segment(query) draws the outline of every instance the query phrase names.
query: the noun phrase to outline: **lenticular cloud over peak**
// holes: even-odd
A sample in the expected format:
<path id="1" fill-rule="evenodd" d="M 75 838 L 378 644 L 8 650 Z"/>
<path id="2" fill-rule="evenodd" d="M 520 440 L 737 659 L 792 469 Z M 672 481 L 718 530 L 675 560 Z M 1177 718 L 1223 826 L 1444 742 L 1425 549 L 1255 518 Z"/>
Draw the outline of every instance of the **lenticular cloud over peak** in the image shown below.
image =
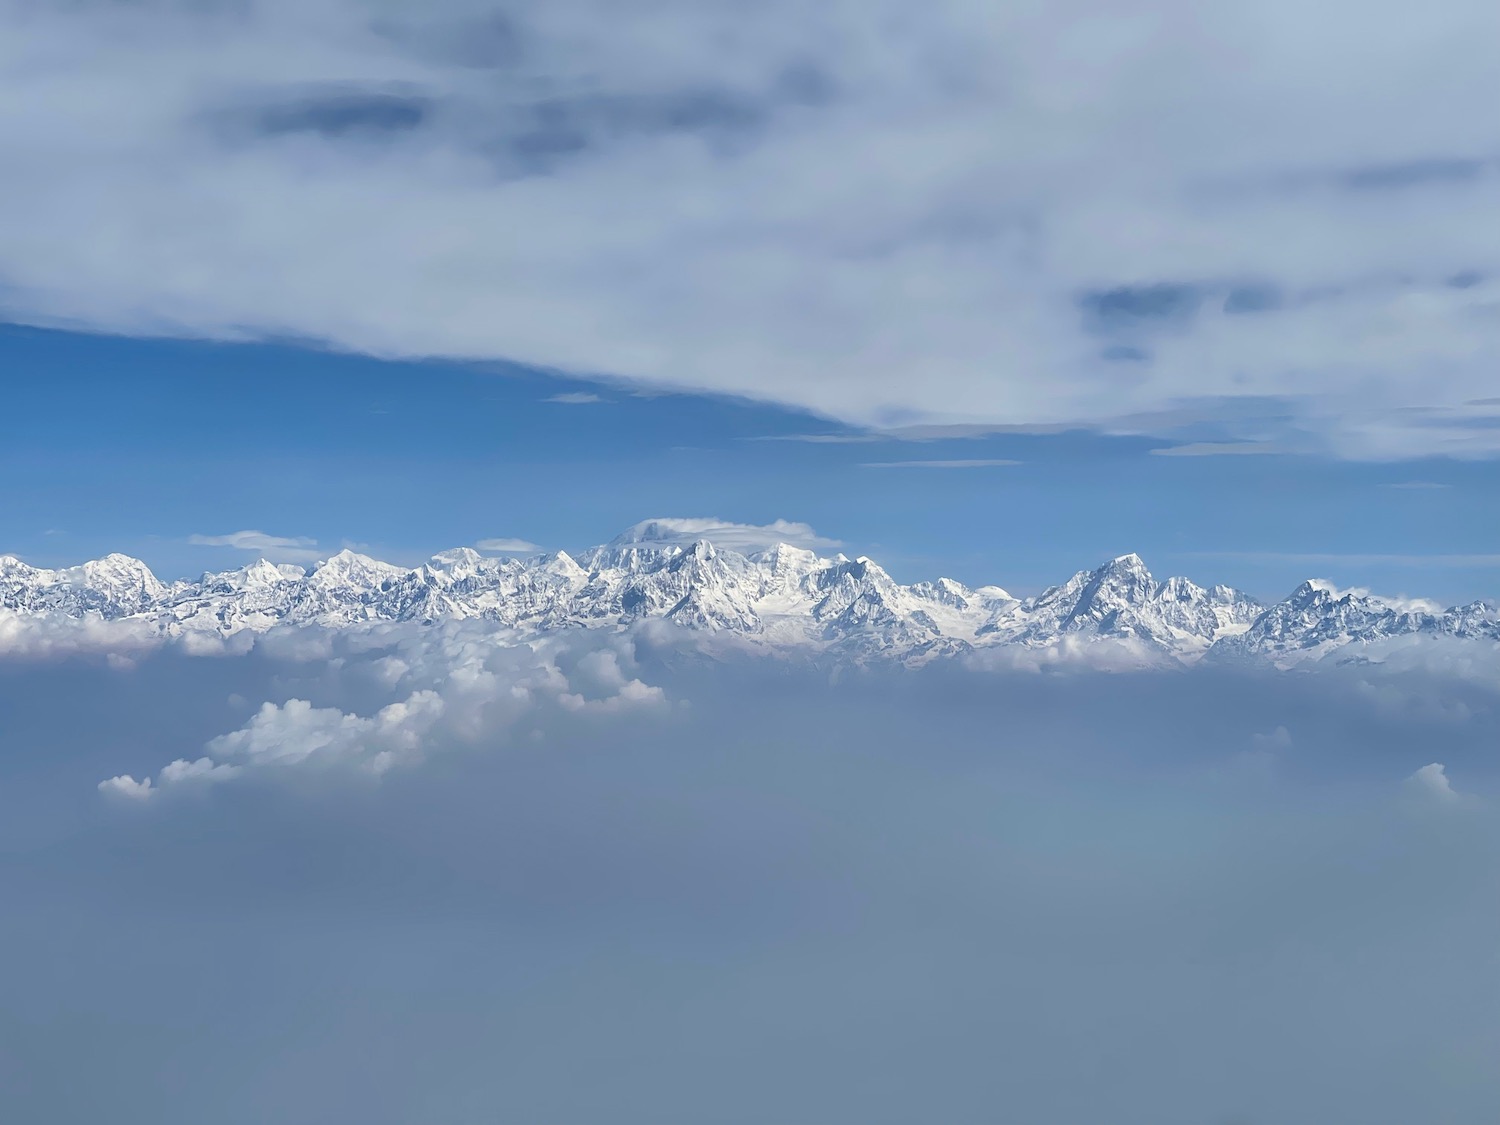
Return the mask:
<path id="1" fill-rule="evenodd" d="M 1494 454 L 1493 374 L 1500 336 L 1492 316 L 1500 259 L 1490 201 L 1500 169 L 1493 123 L 1473 108 L 1500 100 L 1489 44 L 1500 34 L 1495 6 L 1462 0 L 1422 5 L 1332 3 L 1311 20 L 1280 5 L 1070 2 L 1037 14 L 946 0 L 915 7 L 899 0 L 814 10 L 799 4 L 671 3 L 644 15 L 592 0 L 510 3 L 502 15 L 466 0 L 436 0 L 417 12 L 370 0 L 222 4 L 43 5 L 0 3 L 0 40 L 13 64 L 0 71 L 0 96 L 29 110 L 0 120 L 0 138 L 15 165 L 0 191 L 0 260 L 8 319 L 143 335 L 302 339 L 368 355 L 508 360 L 634 384 L 751 396 L 873 428 L 925 423 L 1036 427 L 1082 425 L 1175 437 L 1197 452 L 1290 449 L 1363 457 Z"/>

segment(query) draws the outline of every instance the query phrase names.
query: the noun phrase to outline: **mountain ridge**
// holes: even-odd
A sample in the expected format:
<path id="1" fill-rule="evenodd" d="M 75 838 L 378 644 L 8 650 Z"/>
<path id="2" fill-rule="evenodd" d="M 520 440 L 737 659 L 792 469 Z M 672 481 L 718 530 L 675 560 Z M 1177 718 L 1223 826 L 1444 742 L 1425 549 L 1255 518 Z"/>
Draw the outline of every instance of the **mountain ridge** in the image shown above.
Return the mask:
<path id="1" fill-rule="evenodd" d="M 858 659 L 912 663 L 986 649 L 1044 649 L 1111 642 L 1128 647 L 1142 663 L 1185 664 L 1205 659 L 1262 660 L 1281 666 L 1326 659 L 1347 649 L 1399 637 L 1428 635 L 1500 643 L 1500 611 L 1484 601 L 1444 609 L 1428 602 L 1386 598 L 1309 579 L 1280 601 L 1268 605 L 1227 585 L 1204 587 L 1179 576 L 1158 581 L 1138 554 L 1121 555 L 1024 600 L 997 586 L 970 587 L 946 577 L 902 586 L 869 557 L 825 556 L 788 542 L 738 550 L 682 534 L 683 521 L 644 521 L 611 540 L 573 555 L 561 551 L 522 556 L 486 555 L 466 546 L 441 552 L 415 568 L 398 566 L 346 549 L 308 568 L 257 560 L 242 567 L 164 584 L 142 561 L 118 553 L 60 570 L 33 567 L 12 556 L 0 556 L 0 611 L 28 620 L 55 617 L 131 621 L 164 638 L 261 632 L 284 626 L 356 627 L 381 622 L 481 621 L 524 638 L 569 629 L 609 629 L 657 618 L 693 631 L 732 635 L 772 648 L 821 649 Z"/>

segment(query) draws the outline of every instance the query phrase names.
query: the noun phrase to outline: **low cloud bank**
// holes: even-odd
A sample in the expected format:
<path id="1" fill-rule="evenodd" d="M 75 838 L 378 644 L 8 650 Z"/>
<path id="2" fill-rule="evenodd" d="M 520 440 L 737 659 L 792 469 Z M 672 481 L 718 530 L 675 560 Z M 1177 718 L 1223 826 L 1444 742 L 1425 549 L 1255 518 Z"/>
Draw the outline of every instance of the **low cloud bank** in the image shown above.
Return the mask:
<path id="1" fill-rule="evenodd" d="M 1365 665 L 1290 673 L 1225 668 L 1103 672 L 1082 667 L 840 669 L 706 650 L 704 637 L 661 628 L 517 648 L 460 626 L 284 637 L 229 659 L 199 660 L 162 648 L 124 667 L 70 660 L 0 664 L 0 891 L 8 905 L 0 956 L 16 966 L 0 1005 L 0 1115 L 19 1120 L 113 1120 L 125 1125 L 436 1120 L 987 1121 L 1406 1125 L 1490 1120 L 1500 1109 L 1492 883 L 1500 848 L 1494 812 L 1500 685 L 1480 676 Z M 92 1081 L 77 1082 L 78 1053 L 87 1051 Z"/>

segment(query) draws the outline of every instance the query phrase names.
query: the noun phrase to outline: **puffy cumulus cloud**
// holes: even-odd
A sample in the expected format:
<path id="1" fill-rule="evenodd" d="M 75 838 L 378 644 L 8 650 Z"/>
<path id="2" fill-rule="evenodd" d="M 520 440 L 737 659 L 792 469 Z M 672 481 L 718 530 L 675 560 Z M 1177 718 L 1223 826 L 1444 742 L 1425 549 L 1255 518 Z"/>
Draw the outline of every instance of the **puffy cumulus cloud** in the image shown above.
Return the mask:
<path id="1" fill-rule="evenodd" d="M 173 760 L 154 779 L 120 775 L 98 785 L 108 795 L 141 799 L 169 789 L 227 781 L 241 776 L 302 777 L 309 771 L 343 770 L 377 777 L 394 768 L 420 761 L 432 746 L 507 740 L 527 721 L 541 721 L 550 710 L 586 715 L 614 715 L 662 710 L 669 703 L 665 691 L 638 678 L 631 638 L 621 634 L 571 634 L 529 644 L 515 644 L 485 628 L 458 623 L 426 628 L 396 626 L 356 632 L 286 631 L 267 635 L 266 655 L 295 664 L 324 663 L 343 680 L 398 697 L 365 715 L 301 698 L 264 702 L 243 727 L 209 740 L 199 758 Z"/>
<path id="2" fill-rule="evenodd" d="M 885 0 L 820 5 L 673 0 L 644 9 L 591 0 L 395 4 L 385 0 L 103 3 L 0 2 L 0 105 L 0 142 L 12 158 L 0 195 L 0 265 L 10 319 L 134 333 L 300 338 L 379 355 L 505 358 L 571 372 L 774 400 L 860 424 L 1098 425 L 1114 431 L 1174 435 L 1200 452 L 1239 452 L 1247 441 L 1360 456 L 1494 453 L 1500 243 L 1491 202 L 1500 170 L 1494 121 L 1473 108 L 1500 101 L 1500 75 L 1491 58 L 1500 12 L 1491 2 L 1265 4 L 1079 0 L 1043 6 Z"/>
<path id="3" fill-rule="evenodd" d="M 960 662 L 968 668 L 998 673 L 1017 672 L 1027 673 L 1153 672 L 1168 676 L 1179 669 L 1154 646 L 1135 637 L 1095 638 L 1069 634 L 1052 644 L 1034 647 L 1011 645 L 978 648 L 963 655 Z"/>
<path id="4" fill-rule="evenodd" d="M 20 613 L 0 608 L 0 659 L 35 660 L 57 659 L 81 654 L 106 656 L 119 661 L 128 661 L 159 646 L 163 642 L 149 622 L 137 620 L 107 620 L 95 614 L 74 618 L 61 615 Z"/>
<path id="5" fill-rule="evenodd" d="M 138 780 L 128 775 L 118 775 L 98 783 L 99 791 L 109 796 L 130 800 L 143 800 L 151 796 L 154 790 L 151 779 Z"/>
<path id="6" fill-rule="evenodd" d="M 1458 800 L 1460 795 L 1453 787 L 1443 764 L 1434 762 L 1419 768 L 1407 778 L 1405 784 L 1410 790 L 1430 799 L 1445 802 L 1453 802 Z"/>

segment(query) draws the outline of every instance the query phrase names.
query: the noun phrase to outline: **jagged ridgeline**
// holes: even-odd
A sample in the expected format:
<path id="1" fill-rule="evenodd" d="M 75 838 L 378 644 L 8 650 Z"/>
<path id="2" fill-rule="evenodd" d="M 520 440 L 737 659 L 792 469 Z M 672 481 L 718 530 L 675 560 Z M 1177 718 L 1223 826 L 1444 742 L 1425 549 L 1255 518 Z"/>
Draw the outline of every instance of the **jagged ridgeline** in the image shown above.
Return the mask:
<path id="1" fill-rule="evenodd" d="M 663 619 L 687 629 L 734 635 L 770 649 L 816 648 L 857 657 L 915 662 L 1003 646 L 1046 648 L 1114 641 L 1148 660 L 1187 663 L 1208 657 L 1293 663 L 1392 638 L 1431 634 L 1500 644 L 1500 613 L 1487 602 L 1446 609 L 1430 603 L 1387 599 L 1310 580 L 1270 607 L 1229 586 L 1202 587 L 1181 577 L 1157 581 L 1137 555 L 1122 556 L 1028 599 L 1017 599 L 998 586 L 970 588 L 949 579 L 900 585 L 870 558 L 824 557 L 786 543 L 744 552 L 717 547 L 710 540 L 685 541 L 674 525 L 649 521 L 573 558 L 564 552 L 526 557 L 486 557 L 468 547 L 444 552 L 415 569 L 396 566 L 345 550 L 309 569 L 260 561 L 243 568 L 165 585 L 139 560 L 116 554 L 64 570 L 35 569 L 10 556 L 0 557 L 0 606 L 7 615 L 130 620 L 166 638 L 309 626 L 349 629 L 376 622 L 482 621 L 524 637 L 577 628 L 622 628 L 647 619 Z"/>

